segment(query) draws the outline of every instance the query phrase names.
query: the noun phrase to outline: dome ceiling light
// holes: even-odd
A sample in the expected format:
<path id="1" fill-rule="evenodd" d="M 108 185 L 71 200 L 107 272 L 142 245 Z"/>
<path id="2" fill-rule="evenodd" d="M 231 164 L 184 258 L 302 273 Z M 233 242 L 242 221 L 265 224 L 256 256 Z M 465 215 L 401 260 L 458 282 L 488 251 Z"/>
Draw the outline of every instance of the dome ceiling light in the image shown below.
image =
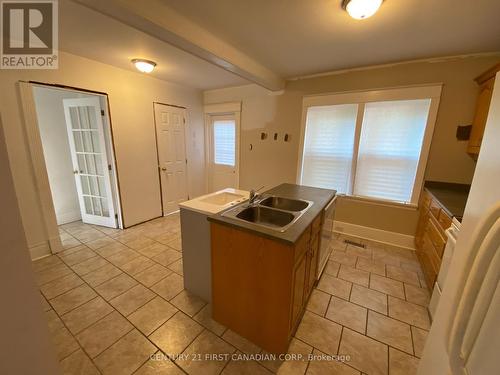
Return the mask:
<path id="1" fill-rule="evenodd" d="M 135 66 L 138 70 L 144 73 L 151 73 L 154 69 L 157 64 L 153 61 L 142 59 L 134 59 L 130 61 L 135 65 Z"/>
<path id="2" fill-rule="evenodd" d="M 347 11 L 351 17 L 358 20 L 362 20 L 370 17 L 374 15 L 378 10 L 382 4 L 383 0 L 343 0 L 342 5 L 343 9 Z"/>

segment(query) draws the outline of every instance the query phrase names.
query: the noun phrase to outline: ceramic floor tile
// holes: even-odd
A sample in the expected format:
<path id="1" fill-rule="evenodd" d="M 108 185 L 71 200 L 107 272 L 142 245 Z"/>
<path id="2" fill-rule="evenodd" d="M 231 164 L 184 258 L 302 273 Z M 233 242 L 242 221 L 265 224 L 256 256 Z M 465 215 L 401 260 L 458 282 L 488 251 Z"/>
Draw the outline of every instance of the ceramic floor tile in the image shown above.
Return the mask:
<path id="1" fill-rule="evenodd" d="M 328 308 L 330 300 L 330 295 L 317 289 L 313 289 L 307 305 L 306 309 L 319 315 L 324 316 Z"/>
<path id="2" fill-rule="evenodd" d="M 89 287 L 88 285 L 84 284 L 65 293 L 49 301 L 52 306 L 57 313 L 61 315 L 89 301 L 97 296 L 94 290 Z"/>
<path id="3" fill-rule="evenodd" d="M 183 278 L 175 273 L 172 273 L 157 283 L 150 288 L 165 299 L 169 300 L 173 298 L 184 289 Z"/>
<path id="4" fill-rule="evenodd" d="M 140 256 L 141 255 L 137 252 L 128 248 L 123 250 L 108 257 L 107 260 L 116 266 L 120 267 L 136 258 Z"/>
<path id="5" fill-rule="evenodd" d="M 338 324 L 314 314 L 306 311 L 295 335 L 299 339 L 312 346 L 319 349 L 324 352 L 333 355 L 337 354 L 338 346 L 342 329 L 342 327 Z"/>
<path id="6" fill-rule="evenodd" d="M 157 349 L 137 330 L 132 330 L 117 342 L 98 356 L 95 360 L 96 365 L 104 375 L 109 374 L 113 375 L 120 374 L 131 374 L 145 363 L 151 355 L 155 353 Z"/>
<path id="7" fill-rule="evenodd" d="M 417 286 L 420 286 L 420 284 L 418 276 L 416 272 L 406 270 L 400 267 L 391 266 L 387 266 L 387 277 L 410 284 Z"/>
<path id="8" fill-rule="evenodd" d="M 64 263 L 60 263 L 48 268 L 47 268 L 35 273 L 35 277 L 38 284 L 40 286 L 52 281 L 60 278 L 69 274 L 73 273 L 71 269 Z"/>
<path id="9" fill-rule="evenodd" d="M 342 299 L 332 296 L 328 310 L 326 314 L 326 318 L 364 334 L 366 329 L 367 309 L 365 308 L 346 301 Z"/>
<path id="10" fill-rule="evenodd" d="M 96 256 L 75 265 L 71 266 L 74 272 L 81 276 L 91 272 L 100 268 L 110 263 L 103 258 L 99 256 Z"/>
<path id="11" fill-rule="evenodd" d="M 372 261 L 368 259 L 364 258 L 358 258 L 358 260 L 356 264 L 356 268 L 365 271 L 382 276 L 385 276 L 385 264 L 376 261 Z"/>
<path id="12" fill-rule="evenodd" d="M 83 351 L 84 350 L 79 349 L 67 357 L 60 363 L 62 372 L 65 375 L 99 375 L 100 373 L 93 363 L 89 358 Z"/>
<path id="13" fill-rule="evenodd" d="M 109 263 L 104 266 L 96 270 L 82 276 L 82 277 L 91 287 L 95 287 L 123 273 L 122 271 L 113 265 Z"/>
<path id="14" fill-rule="evenodd" d="M 343 328 L 342 339 L 340 344 L 339 355 L 349 355 L 350 357 L 349 365 L 369 375 L 387 375 L 388 371 L 388 346 L 347 328 Z"/>
<path id="15" fill-rule="evenodd" d="M 141 272 L 134 275 L 134 278 L 147 287 L 150 287 L 159 281 L 167 276 L 172 273 L 172 271 L 158 264 L 155 264 L 149 268 L 148 268 Z"/>
<path id="16" fill-rule="evenodd" d="M 60 257 L 67 265 L 72 266 L 76 264 L 80 263 L 84 261 L 97 256 L 97 253 L 96 253 L 86 246 L 81 249 L 77 251 L 67 255 L 63 255 L 61 254 L 59 255 Z"/>
<path id="17" fill-rule="evenodd" d="M 428 331 L 427 330 L 416 328 L 418 327 L 411 326 L 412 336 L 413 339 L 415 356 L 419 357 L 420 358 L 422 354 L 427 336 L 428 335 Z"/>
<path id="18" fill-rule="evenodd" d="M 146 335 L 150 335 L 151 333 L 174 315 L 178 310 L 169 303 L 160 297 L 157 297 L 152 300 L 128 316 L 128 319 L 142 332 Z"/>
<path id="19" fill-rule="evenodd" d="M 323 272 L 324 274 L 328 274 L 335 277 L 337 276 L 340 268 L 340 263 L 338 263 L 334 261 L 328 260 L 324 270 Z"/>
<path id="20" fill-rule="evenodd" d="M 368 316 L 367 331 L 367 335 L 377 340 L 413 355 L 413 348 L 412 337 L 409 325 L 372 311 L 369 311 Z"/>
<path id="21" fill-rule="evenodd" d="M 114 298 L 135 286 L 137 283 L 133 278 L 123 273 L 118 276 L 99 285 L 95 289 L 103 298 L 109 301 Z"/>
<path id="22" fill-rule="evenodd" d="M 277 360 L 269 360 L 261 361 L 261 364 L 271 371 L 281 375 L 287 375 L 304 374 L 308 364 L 309 356 L 313 351 L 313 347 L 295 338 L 292 338 L 287 353 L 292 356 L 283 361 L 278 358 Z"/>
<path id="23" fill-rule="evenodd" d="M 123 315 L 126 316 L 130 314 L 157 296 L 157 295 L 142 285 L 138 284 L 130 289 L 124 293 L 110 300 L 110 304 Z"/>
<path id="24" fill-rule="evenodd" d="M 202 299 L 191 293 L 186 290 L 182 291 L 170 301 L 170 302 L 180 310 L 192 317 L 200 311 L 206 304 Z"/>
<path id="25" fill-rule="evenodd" d="M 40 290 L 47 299 L 51 299 L 83 284 L 84 283 L 76 274 L 72 273 L 63 277 L 50 282 L 40 287 Z"/>
<path id="26" fill-rule="evenodd" d="M 235 360 L 231 360 L 223 370 L 221 374 L 224 375 L 270 375 L 273 373 L 267 369 L 263 366 L 258 363 L 258 362 L 250 360 L 244 360 L 240 359 L 239 353 Z"/>
<path id="27" fill-rule="evenodd" d="M 338 263 L 353 267 L 355 266 L 357 260 L 357 256 L 353 255 L 346 254 L 345 252 L 332 251 L 331 255 L 330 256 L 330 260 L 334 261 Z"/>
<path id="28" fill-rule="evenodd" d="M 370 274 L 368 272 L 351 267 L 343 265 L 340 268 L 338 275 L 338 278 L 363 286 L 368 287 Z"/>
<path id="29" fill-rule="evenodd" d="M 370 248 L 366 247 L 364 248 L 348 244 L 346 248 L 345 253 L 348 255 L 352 255 L 369 259 L 372 259 L 372 251 Z"/>
<path id="30" fill-rule="evenodd" d="M 380 292 L 404 299 L 405 294 L 402 282 L 385 277 L 374 274 L 370 274 L 370 289 L 376 290 Z"/>
<path id="31" fill-rule="evenodd" d="M 389 371 L 390 375 L 416 375 L 418 366 L 418 358 L 407 354 L 393 348 L 389 348 Z"/>
<path id="32" fill-rule="evenodd" d="M 104 258 L 108 258 L 122 251 L 128 250 L 128 248 L 124 245 L 116 241 L 114 241 L 114 242 L 99 248 L 94 251 Z"/>
<path id="33" fill-rule="evenodd" d="M 365 307 L 379 312 L 387 315 L 387 295 L 374 290 L 369 289 L 358 285 L 353 285 L 352 292 L 351 291 L 350 301 L 354 303 Z"/>
<path id="34" fill-rule="evenodd" d="M 352 284 L 351 283 L 331 276 L 327 274 L 323 274 L 318 284 L 317 289 L 325 292 L 345 299 L 349 299 Z"/>
<path id="35" fill-rule="evenodd" d="M 76 337 L 83 349 L 93 358 L 101 353 L 117 341 L 128 332 L 132 330 L 133 326 L 124 318 L 119 313 L 115 311 L 97 322 L 80 333 Z"/>
<path id="36" fill-rule="evenodd" d="M 93 324 L 113 311 L 113 308 L 100 297 L 99 296 L 63 315 L 61 317 L 65 324 L 72 333 L 76 334 Z"/>
<path id="37" fill-rule="evenodd" d="M 35 272 L 39 272 L 41 271 L 62 263 L 61 259 L 57 256 L 55 255 L 51 255 L 53 256 L 49 256 L 33 261 L 32 263 L 32 267 Z"/>
<path id="38" fill-rule="evenodd" d="M 178 251 L 172 249 L 168 249 L 151 258 L 155 261 L 163 265 L 163 266 L 167 266 L 174 262 L 178 260 L 182 257 L 182 254 Z"/>
<path id="39" fill-rule="evenodd" d="M 178 274 L 183 276 L 184 275 L 183 270 L 183 263 L 182 258 L 168 265 L 168 268 Z"/>
<path id="40" fill-rule="evenodd" d="M 126 245 L 131 248 L 135 250 L 138 250 L 147 246 L 151 246 L 157 242 L 149 238 L 141 236 L 137 238 L 127 242 Z"/>
<path id="41" fill-rule="evenodd" d="M 74 352 L 80 348 L 77 342 L 66 327 L 62 327 L 53 331 L 51 334 L 51 340 L 54 345 L 57 357 L 60 361 L 67 357 Z"/>
<path id="42" fill-rule="evenodd" d="M 338 251 L 344 252 L 346 249 L 347 245 L 344 241 L 344 239 L 336 238 L 337 239 L 332 239 L 331 243 L 330 241 L 330 246 L 333 250 Z"/>
<path id="43" fill-rule="evenodd" d="M 45 312 L 51 309 L 52 308 L 48 302 L 42 294 L 40 292 L 40 299 L 43 311 Z"/>
<path id="44" fill-rule="evenodd" d="M 409 284 L 405 284 L 405 288 L 406 298 L 407 301 L 413 303 L 427 307 L 429 304 L 430 299 L 430 295 L 427 289 L 428 288 L 423 288 L 419 287 Z"/>
<path id="45" fill-rule="evenodd" d="M 104 233 L 92 228 L 87 228 L 81 231 L 77 231 L 71 234 L 75 237 L 75 238 L 83 243 L 85 243 L 99 238 L 104 236 Z"/>
<path id="46" fill-rule="evenodd" d="M 263 350 L 261 348 L 252 342 L 233 331 L 228 328 L 222 336 L 223 339 L 238 349 L 242 352 L 250 355 L 259 353 Z"/>
<path id="47" fill-rule="evenodd" d="M 165 355 L 161 352 L 157 352 L 133 374 L 136 375 L 184 375 L 185 373 Z"/>
<path id="48" fill-rule="evenodd" d="M 149 336 L 150 340 L 162 350 L 166 355 L 174 355 L 182 353 L 193 340 L 203 331 L 203 327 L 182 312 L 178 312 L 152 334 Z"/>
<path id="49" fill-rule="evenodd" d="M 120 269 L 128 274 L 132 276 L 134 276 L 149 268 L 155 264 L 152 260 L 148 258 L 141 255 L 134 259 L 129 262 L 124 264 L 125 265 L 120 266 Z"/>
<path id="50" fill-rule="evenodd" d="M 422 306 L 407 302 L 397 298 L 389 296 L 389 316 L 407 323 L 420 328 L 426 329 L 430 329 L 430 322 L 428 313 L 427 308 Z"/>
<path id="51" fill-rule="evenodd" d="M 176 360 L 177 364 L 184 369 L 187 373 L 195 375 L 212 375 L 210 374 L 216 375 L 220 373 L 231 357 L 231 354 L 235 352 L 235 348 L 211 332 L 206 330 L 204 330 L 186 349 L 183 353 L 186 357 Z M 200 355 L 203 360 L 201 361 L 196 360 L 196 356 Z M 216 358 L 212 359 L 211 356 L 219 356 Z"/>
<path id="52" fill-rule="evenodd" d="M 339 361 L 331 360 L 326 360 L 321 357 L 325 354 L 315 349 L 313 352 L 313 358 L 310 362 L 306 374 L 309 375 L 324 375 L 328 374 L 341 375 L 361 375 L 361 373 L 354 369 Z"/>
<path id="53" fill-rule="evenodd" d="M 157 255 L 169 249 L 167 246 L 160 243 L 155 243 L 155 244 L 148 246 L 145 247 L 138 250 L 137 251 L 143 255 L 147 257 L 152 258 Z"/>
<path id="54" fill-rule="evenodd" d="M 213 332 L 219 336 L 223 334 L 226 329 L 226 327 L 216 321 L 212 319 L 212 312 L 211 305 L 207 305 L 199 311 L 193 318 L 195 320 L 206 328 Z"/>
<path id="55" fill-rule="evenodd" d="M 99 249 L 107 245 L 109 245 L 117 242 L 113 239 L 109 237 L 105 236 L 106 237 L 101 237 L 97 239 L 86 243 L 86 247 L 87 246 L 93 250 Z"/>

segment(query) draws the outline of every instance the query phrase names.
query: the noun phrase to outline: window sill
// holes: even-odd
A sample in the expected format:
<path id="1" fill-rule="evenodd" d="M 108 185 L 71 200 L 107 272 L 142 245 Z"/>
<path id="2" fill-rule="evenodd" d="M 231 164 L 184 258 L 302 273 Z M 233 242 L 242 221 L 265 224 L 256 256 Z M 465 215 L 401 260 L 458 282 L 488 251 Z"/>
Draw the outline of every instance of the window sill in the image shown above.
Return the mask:
<path id="1" fill-rule="evenodd" d="M 342 194 L 338 194 L 339 198 L 357 202 L 359 202 L 376 205 L 390 207 L 412 210 L 418 210 L 418 204 L 398 202 L 388 200 L 358 196 L 348 195 Z"/>

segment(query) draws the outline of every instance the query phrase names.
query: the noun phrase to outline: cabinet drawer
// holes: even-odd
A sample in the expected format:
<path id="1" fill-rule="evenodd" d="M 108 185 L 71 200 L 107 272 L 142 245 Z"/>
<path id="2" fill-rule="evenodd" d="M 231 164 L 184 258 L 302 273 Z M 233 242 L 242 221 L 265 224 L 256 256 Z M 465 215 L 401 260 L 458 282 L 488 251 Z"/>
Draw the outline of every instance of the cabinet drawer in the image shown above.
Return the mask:
<path id="1" fill-rule="evenodd" d="M 438 218 L 441 211 L 441 207 L 439 203 L 436 200 L 432 199 L 430 203 L 430 205 L 429 209 L 431 213 L 436 219 Z"/>
<path id="2" fill-rule="evenodd" d="M 439 225 L 435 219 L 431 217 L 427 225 L 426 232 L 435 248 L 437 253 L 438 257 L 441 258 L 443 253 L 446 242 L 446 238 L 443 233 Z"/>
<path id="3" fill-rule="evenodd" d="M 452 222 L 452 218 L 443 210 L 442 209 L 439 215 L 438 221 L 442 229 L 445 230 L 450 227 Z"/>
<path id="4" fill-rule="evenodd" d="M 305 252 L 309 250 L 311 234 L 311 227 L 308 227 L 304 233 L 302 235 L 297 242 L 295 246 L 295 253 L 294 258 L 295 262 L 297 262 Z"/>

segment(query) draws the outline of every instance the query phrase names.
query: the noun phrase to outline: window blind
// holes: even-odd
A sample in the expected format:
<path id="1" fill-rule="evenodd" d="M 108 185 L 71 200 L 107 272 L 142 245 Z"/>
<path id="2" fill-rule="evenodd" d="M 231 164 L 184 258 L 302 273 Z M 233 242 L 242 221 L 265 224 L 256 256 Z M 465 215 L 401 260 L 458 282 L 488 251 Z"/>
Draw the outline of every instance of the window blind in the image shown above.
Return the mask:
<path id="1" fill-rule="evenodd" d="M 235 166 L 235 149 L 236 151 L 235 142 L 236 138 L 235 131 L 235 124 L 234 120 L 217 120 L 213 122 L 214 163 L 222 165 Z"/>
<path id="2" fill-rule="evenodd" d="M 338 105 L 315 107 L 308 108 L 306 120 L 306 131 L 305 135 L 301 183 L 306 185 L 319 187 L 336 189 L 339 193 L 349 193 L 354 143 L 358 104 L 348 104 L 346 105 Z"/>
<path id="3" fill-rule="evenodd" d="M 390 101 L 366 103 L 364 112 L 354 184 L 354 195 L 378 198 L 401 202 L 409 203 L 411 199 L 431 102 L 430 98 L 429 99 Z"/>

